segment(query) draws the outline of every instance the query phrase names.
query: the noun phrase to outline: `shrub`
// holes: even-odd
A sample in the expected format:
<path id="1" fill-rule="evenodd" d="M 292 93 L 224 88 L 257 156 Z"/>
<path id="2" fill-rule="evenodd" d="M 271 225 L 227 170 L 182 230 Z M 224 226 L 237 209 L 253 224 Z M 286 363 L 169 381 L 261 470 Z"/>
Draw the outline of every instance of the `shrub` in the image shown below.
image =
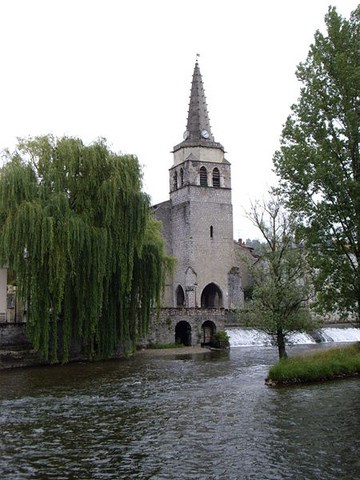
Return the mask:
<path id="1" fill-rule="evenodd" d="M 215 348 L 226 349 L 230 347 L 229 337 L 227 333 L 224 331 L 217 331 L 212 337 L 211 342 L 211 346 Z"/>

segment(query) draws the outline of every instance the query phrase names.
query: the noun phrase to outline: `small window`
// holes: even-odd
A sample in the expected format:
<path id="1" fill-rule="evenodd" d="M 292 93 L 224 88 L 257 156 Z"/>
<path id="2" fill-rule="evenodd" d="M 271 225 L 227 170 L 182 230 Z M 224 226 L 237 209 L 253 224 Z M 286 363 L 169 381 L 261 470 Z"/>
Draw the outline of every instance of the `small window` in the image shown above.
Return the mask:
<path id="1" fill-rule="evenodd" d="M 212 179 L 213 187 L 218 188 L 220 187 L 220 173 L 218 168 L 214 168 L 212 174 Z"/>
<path id="2" fill-rule="evenodd" d="M 182 167 L 180 170 L 180 186 L 183 187 L 184 183 L 184 175 Z"/>
<path id="3" fill-rule="evenodd" d="M 213 238 L 213 226 L 210 226 L 210 238 Z"/>
<path id="4" fill-rule="evenodd" d="M 207 175 L 207 171 L 205 167 L 204 166 L 200 168 L 200 186 L 207 186 L 208 184 Z"/>
<path id="5" fill-rule="evenodd" d="M 173 176 L 173 189 L 176 190 L 177 190 L 178 185 L 177 184 L 177 172 L 176 170 Z"/>

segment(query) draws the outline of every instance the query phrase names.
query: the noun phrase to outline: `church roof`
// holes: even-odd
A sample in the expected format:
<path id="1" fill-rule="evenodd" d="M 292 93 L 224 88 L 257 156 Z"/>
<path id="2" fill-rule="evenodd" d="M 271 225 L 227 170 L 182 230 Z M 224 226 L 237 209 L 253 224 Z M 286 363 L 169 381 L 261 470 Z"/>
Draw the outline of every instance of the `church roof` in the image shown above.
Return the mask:
<path id="1" fill-rule="evenodd" d="M 224 149 L 224 147 L 214 139 L 211 129 L 208 112 L 204 88 L 199 66 L 198 61 L 196 61 L 192 79 L 190 99 L 186 129 L 184 133 L 184 140 L 179 144 L 174 147 L 174 152 L 175 151 L 183 147 L 200 146 Z"/>

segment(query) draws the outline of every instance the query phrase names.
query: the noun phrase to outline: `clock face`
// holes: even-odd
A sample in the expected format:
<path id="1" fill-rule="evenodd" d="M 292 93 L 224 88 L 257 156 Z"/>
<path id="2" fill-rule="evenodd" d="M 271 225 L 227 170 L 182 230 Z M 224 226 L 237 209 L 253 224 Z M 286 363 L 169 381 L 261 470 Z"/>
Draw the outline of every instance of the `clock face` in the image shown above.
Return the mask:
<path id="1" fill-rule="evenodd" d="M 185 140 L 189 138 L 190 132 L 187 130 L 186 130 L 183 135 L 184 140 Z"/>
<path id="2" fill-rule="evenodd" d="M 206 131 L 205 129 L 201 131 L 201 136 L 206 139 L 209 138 L 209 134 L 207 130 Z"/>

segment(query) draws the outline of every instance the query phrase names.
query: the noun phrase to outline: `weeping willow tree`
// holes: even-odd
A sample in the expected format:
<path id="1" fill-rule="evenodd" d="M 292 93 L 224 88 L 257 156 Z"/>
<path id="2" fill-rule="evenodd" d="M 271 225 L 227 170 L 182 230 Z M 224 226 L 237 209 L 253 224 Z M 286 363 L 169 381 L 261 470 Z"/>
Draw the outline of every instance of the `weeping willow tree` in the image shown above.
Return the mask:
<path id="1" fill-rule="evenodd" d="M 0 259 L 16 272 L 19 298 L 26 305 L 28 334 L 35 348 L 47 359 L 57 362 L 59 352 L 63 362 L 68 362 L 71 342 L 75 339 L 91 359 L 109 357 L 119 346 L 125 351 L 132 349 L 138 336 L 146 333 L 151 309 L 159 304 L 166 269 L 170 261 L 164 254 L 159 224 L 152 216 L 148 196 L 141 191 L 141 172 L 137 158 L 131 155 L 118 155 L 110 151 L 104 139 L 86 147 L 80 139 L 47 136 L 20 141 L 15 152 L 6 154 L 7 158 L 0 177 Z"/>

